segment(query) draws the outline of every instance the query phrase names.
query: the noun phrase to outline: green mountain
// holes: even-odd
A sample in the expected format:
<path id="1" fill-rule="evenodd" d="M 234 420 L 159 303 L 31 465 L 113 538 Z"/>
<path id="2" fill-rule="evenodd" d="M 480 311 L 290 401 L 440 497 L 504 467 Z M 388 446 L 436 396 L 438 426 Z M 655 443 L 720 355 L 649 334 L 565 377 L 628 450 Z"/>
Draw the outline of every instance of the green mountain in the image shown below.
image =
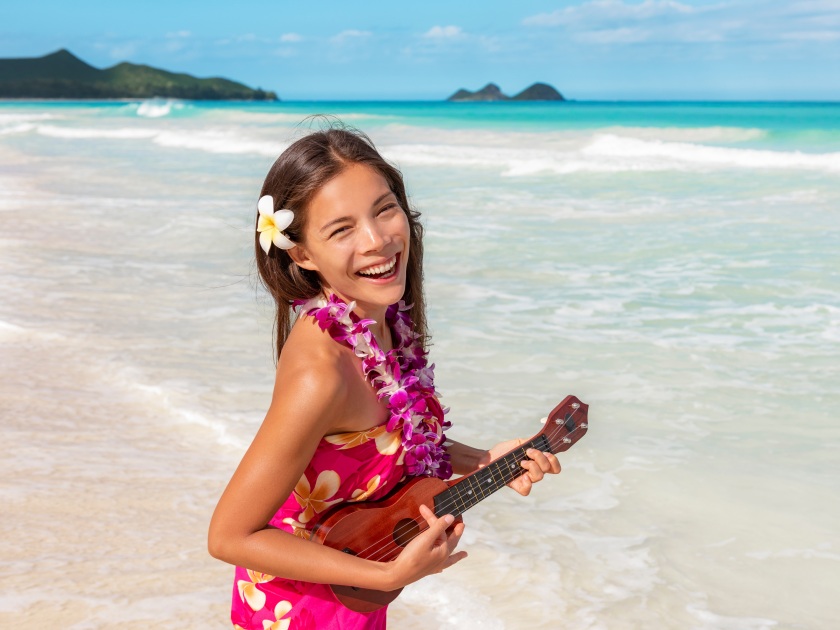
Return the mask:
<path id="1" fill-rule="evenodd" d="M 489 83 L 478 91 L 472 92 L 465 89 L 460 89 L 447 99 L 450 101 L 495 101 L 510 100 L 509 97 L 502 93 L 500 87 L 493 83 Z"/>
<path id="2" fill-rule="evenodd" d="M 543 83 L 538 83 L 533 84 L 519 93 L 512 97 L 512 100 L 525 101 L 562 101 L 567 100 L 553 86 Z"/>
<path id="3" fill-rule="evenodd" d="M 535 83 L 512 97 L 505 95 L 495 83 L 489 83 L 484 87 L 474 93 L 462 88 L 450 96 L 447 100 L 456 102 L 473 101 L 507 101 L 511 100 L 522 101 L 565 101 L 564 97 L 553 87 L 544 83 Z"/>
<path id="4" fill-rule="evenodd" d="M 54 53 L 36 58 L 20 58 L 0 59 L 0 98 L 56 98 L 79 99 L 140 98 L 162 97 L 196 100 L 279 100 L 274 92 L 252 89 L 240 83 L 222 78 L 200 79 L 184 73 L 174 73 L 144 65 L 124 62 L 105 69 L 98 69 L 84 62 L 67 50 L 63 49 Z"/>

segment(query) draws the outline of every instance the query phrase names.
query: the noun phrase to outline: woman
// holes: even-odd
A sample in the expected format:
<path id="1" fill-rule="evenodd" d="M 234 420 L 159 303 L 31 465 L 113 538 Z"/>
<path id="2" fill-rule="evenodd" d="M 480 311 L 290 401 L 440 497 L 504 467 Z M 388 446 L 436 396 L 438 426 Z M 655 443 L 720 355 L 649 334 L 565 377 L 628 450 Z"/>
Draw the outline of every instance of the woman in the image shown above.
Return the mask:
<path id="1" fill-rule="evenodd" d="M 381 499 L 408 475 L 447 476 L 472 472 L 522 442 L 514 439 L 486 451 L 444 440 L 445 415 L 434 394 L 433 374 L 425 359 L 426 325 L 422 278 L 422 228 L 408 202 L 401 174 L 380 156 L 369 139 L 359 132 L 333 128 L 298 139 L 278 158 L 265 180 L 258 206 L 256 249 L 258 272 L 277 303 L 277 376 L 272 401 L 263 423 L 222 496 L 211 521 L 208 543 L 211 555 L 237 566 L 231 620 L 240 628 L 359 628 L 385 628 L 385 608 L 365 614 L 342 607 L 326 585 L 335 584 L 390 591 L 447 568 L 467 556 L 464 551 L 454 552 L 465 526 L 448 515 L 438 519 L 425 507 L 420 510 L 429 528 L 410 542 L 394 562 L 379 562 L 360 558 L 308 541 L 309 533 L 326 509 L 344 502 Z M 525 496 L 545 472 L 558 473 L 561 467 L 553 455 L 531 450 L 522 475 L 509 485 Z M 300 309 L 292 325 L 293 305 Z"/>

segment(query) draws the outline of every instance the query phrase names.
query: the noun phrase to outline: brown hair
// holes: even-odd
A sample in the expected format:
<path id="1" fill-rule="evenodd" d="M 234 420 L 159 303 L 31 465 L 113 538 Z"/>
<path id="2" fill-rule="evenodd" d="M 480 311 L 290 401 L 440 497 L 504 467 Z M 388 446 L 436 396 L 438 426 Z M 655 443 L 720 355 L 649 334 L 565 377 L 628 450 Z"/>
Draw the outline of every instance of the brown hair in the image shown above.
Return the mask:
<path id="1" fill-rule="evenodd" d="M 272 195 L 275 209 L 287 208 L 294 211 L 294 221 L 283 231 L 291 240 L 298 242 L 302 239 L 307 215 L 307 205 L 322 186 L 353 164 L 364 164 L 378 171 L 386 181 L 408 219 L 410 234 L 409 254 L 406 271 L 406 284 L 403 300 L 412 307 L 409 312 L 423 347 L 426 347 L 427 337 L 423 283 L 423 228 L 419 221 L 420 214 L 410 207 L 401 172 L 381 157 L 370 138 L 361 131 L 332 123 L 329 128 L 309 134 L 297 140 L 282 153 L 274 163 L 265 179 L 260 195 Z M 267 254 L 260 248 L 259 235 L 255 230 L 256 262 L 261 281 L 276 302 L 276 349 L 278 358 L 289 335 L 293 321 L 291 303 L 296 300 L 313 298 L 323 292 L 320 278 L 316 272 L 300 268 L 285 250 L 272 246 Z"/>

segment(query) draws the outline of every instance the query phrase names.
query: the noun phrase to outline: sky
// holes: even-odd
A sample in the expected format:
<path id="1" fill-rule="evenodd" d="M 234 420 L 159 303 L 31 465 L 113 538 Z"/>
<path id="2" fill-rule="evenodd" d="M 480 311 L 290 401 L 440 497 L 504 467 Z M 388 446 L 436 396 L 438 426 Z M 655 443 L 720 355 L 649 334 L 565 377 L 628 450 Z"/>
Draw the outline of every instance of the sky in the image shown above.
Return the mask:
<path id="1" fill-rule="evenodd" d="M 442 100 L 460 88 L 475 90 L 492 81 L 512 95 L 536 81 L 549 83 L 571 100 L 840 100 L 840 0 L 579 0 L 559 1 L 537 0 L 423 0 L 418 2 L 322 0 L 315 2 L 205 0 L 201 2 L 85 0 L 33 0 L 0 5 L 0 57 L 35 57 L 64 47 L 97 68 L 128 61 L 201 76 L 222 76 L 276 92 L 284 100 Z"/>

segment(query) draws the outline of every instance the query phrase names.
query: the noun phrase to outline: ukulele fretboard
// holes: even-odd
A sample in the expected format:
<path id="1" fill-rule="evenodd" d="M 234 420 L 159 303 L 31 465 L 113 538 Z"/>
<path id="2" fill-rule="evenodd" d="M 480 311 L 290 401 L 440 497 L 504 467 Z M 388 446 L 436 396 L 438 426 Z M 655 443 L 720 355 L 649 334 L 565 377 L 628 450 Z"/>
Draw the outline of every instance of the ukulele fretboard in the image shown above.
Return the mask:
<path id="1" fill-rule="evenodd" d="M 527 449 L 533 448 L 546 452 L 551 451 L 549 442 L 544 435 L 540 435 L 490 464 L 460 479 L 452 486 L 434 497 L 435 513 L 438 517 L 447 514 L 457 516 L 463 513 L 513 480 L 526 472 L 520 463 L 529 459 L 526 453 Z"/>

